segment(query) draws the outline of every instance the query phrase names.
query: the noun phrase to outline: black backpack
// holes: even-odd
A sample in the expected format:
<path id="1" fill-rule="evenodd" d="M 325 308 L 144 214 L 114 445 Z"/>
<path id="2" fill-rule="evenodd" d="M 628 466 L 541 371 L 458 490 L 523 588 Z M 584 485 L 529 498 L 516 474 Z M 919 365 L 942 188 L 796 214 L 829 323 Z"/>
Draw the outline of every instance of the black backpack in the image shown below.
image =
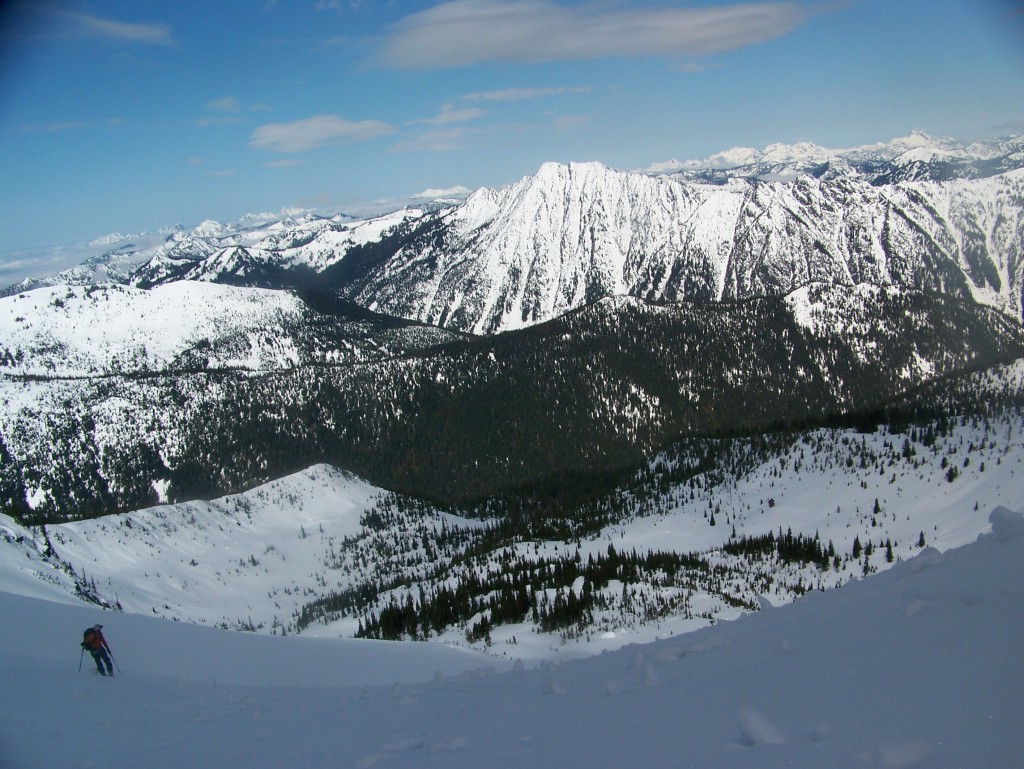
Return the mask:
<path id="1" fill-rule="evenodd" d="M 96 631 L 94 627 L 89 627 L 84 631 L 81 645 L 83 649 L 92 650 L 92 643 L 95 638 Z"/>

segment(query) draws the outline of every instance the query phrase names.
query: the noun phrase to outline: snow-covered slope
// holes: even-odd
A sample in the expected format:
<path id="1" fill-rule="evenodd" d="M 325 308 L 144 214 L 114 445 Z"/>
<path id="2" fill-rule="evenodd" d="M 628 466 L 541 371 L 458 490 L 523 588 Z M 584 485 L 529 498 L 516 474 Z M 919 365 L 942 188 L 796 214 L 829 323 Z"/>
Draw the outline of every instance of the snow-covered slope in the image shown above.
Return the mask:
<path id="1" fill-rule="evenodd" d="M 698 184 L 676 178 L 615 171 L 597 164 L 546 165 L 535 175 L 500 191 L 480 190 L 459 207 L 438 215 L 430 226 L 433 237 L 416 239 L 364 273 L 351 297 L 379 311 L 477 333 L 493 333 L 545 321 L 603 296 L 627 294 L 653 301 L 722 301 L 782 295 L 815 281 L 850 286 L 865 283 L 942 293 L 983 302 L 1020 320 L 1024 243 L 1024 170 L 976 180 L 908 182 L 878 186 L 861 177 L 843 174 L 826 180 L 805 175 L 788 182 L 735 179 L 723 185 Z"/>
<path id="2" fill-rule="evenodd" d="M 179 226 L 136 235 L 111 234 L 87 243 L 62 246 L 18 255 L 18 263 L 58 264 L 79 261 L 77 265 L 57 271 L 52 275 L 25 279 L 0 291 L 0 297 L 47 286 L 88 286 L 111 282 L 144 286 L 181 279 L 203 280 L 232 268 L 231 254 L 247 255 L 251 251 L 261 268 L 269 264 L 285 269 L 303 266 L 321 270 L 340 259 L 351 246 L 377 240 L 383 232 L 408 218 L 421 215 L 424 209 L 420 206 L 358 220 L 343 213 L 328 217 L 300 211 L 283 211 L 278 214 L 251 214 L 232 222 L 205 221 L 190 230 Z"/>
<path id="3" fill-rule="evenodd" d="M 541 558 L 586 561 L 609 551 L 692 553 L 706 559 L 729 578 L 711 588 L 695 583 L 683 605 L 651 618 L 638 607 L 679 597 L 679 587 L 634 579 L 628 601 L 621 580 L 602 588 L 604 609 L 595 612 L 585 631 L 564 636 L 539 631 L 536 621 L 494 623 L 488 645 L 496 656 L 530 658 L 584 656 L 737 617 L 762 598 L 776 605 L 791 601 L 805 589 L 827 589 L 917 555 L 923 540 L 944 550 L 968 543 L 987 528 L 987 510 L 1024 498 L 1024 421 L 1008 415 L 950 425 L 946 434 L 816 430 L 730 475 L 716 467 L 680 484 L 655 483 L 662 491 L 649 497 L 628 491 L 614 506 L 636 510 L 579 543 L 532 541 L 492 545 L 493 552 L 474 561 L 447 544 L 456 530 L 471 547 L 484 524 L 420 506 L 416 515 L 399 516 L 381 503 L 387 493 L 330 466 L 318 466 L 246 492 L 206 502 L 195 501 L 35 529 L 0 515 L 0 582 L 10 591 L 62 601 L 81 594 L 128 612 L 259 632 L 351 637 L 359 625 L 359 613 L 297 627 L 296 619 L 310 602 L 347 590 L 380 583 L 389 585 L 378 603 L 419 601 L 442 585 L 470 584 L 477 575 L 508 570 L 516 561 Z M 831 545 L 838 560 L 825 566 L 727 554 L 723 548 L 728 541 L 788 531 Z M 430 636 L 434 643 L 466 645 L 465 628 L 454 626 Z M 658 455 L 650 466 L 666 468 L 676 459 Z M 557 588 L 581 593 L 571 580 Z M 855 539 L 870 551 L 857 556 Z"/>
<path id="4" fill-rule="evenodd" d="M 762 149 L 739 147 L 723 151 L 704 159 L 683 161 L 672 160 L 653 164 L 647 171 L 654 173 L 669 173 L 693 180 L 720 181 L 731 178 L 759 178 L 769 180 L 791 180 L 801 175 L 827 176 L 839 173 L 860 175 L 877 184 L 903 180 L 942 180 L 952 178 L 979 178 L 1019 167 L 1024 159 L 1024 137 L 1016 136 L 963 143 L 948 137 L 933 137 L 919 129 L 909 135 L 884 142 L 843 149 L 826 148 L 812 142 L 803 141 L 791 145 L 776 143 Z"/>
<path id="5" fill-rule="evenodd" d="M 287 338 L 269 338 L 258 330 L 302 321 L 310 315 L 307 306 L 291 293 L 176 281 L 148 291 L 114 284 L 94 287 L 76 286 L 53 286 L 0 299 L 0 336 L 5 354 L 0 362 L 0 371 L 11 376 L 91 376 L 114 373 L 121 375 L 172 368 L 176 357 L 198 344 L 209 344 L 209 340 L 244 334 L 249 342 L 244 356 L 211 362 L 214 366 L 274 369 L 293 363 L 297 357 Z"/>
<path id="6" fill-rule="evenodd" d="M 8 695 L 0 709 L 0 763 L 21 769 L 79 766 L 172 768 L 392 766 L 443 767 L 667 766 L 700 767 L 828 766 L 842 769 L 968 766 L 974 769 L 1004 769 L 1018 763 L 1024 744 L 1018 716 L 1024 707 L 1024 668 L 1019 663 L 1019 640 L 1024 633 L 1024 519 L 1000 507 L 991 514 L 991 530 L 972 544 L 943 553 L 932 548 L 880 575 L 733 622 L 584 660 L 530 670 L 486 671 L 475 658 L 437 647 L 256 637 L 0 594 L 0 685 Z M 121 675 L 102 680 L 85 664 L 77 671 L 81 628 L 102 621 Z"/>

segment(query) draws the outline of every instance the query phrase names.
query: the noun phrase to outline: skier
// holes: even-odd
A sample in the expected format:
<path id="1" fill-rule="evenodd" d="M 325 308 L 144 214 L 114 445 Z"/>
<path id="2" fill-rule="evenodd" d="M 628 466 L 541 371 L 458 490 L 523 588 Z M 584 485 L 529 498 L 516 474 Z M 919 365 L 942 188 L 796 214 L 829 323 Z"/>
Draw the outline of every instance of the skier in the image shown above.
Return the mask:
<path id="1" fill-rule="evenodd" d="M 82 645 L 85 649 L 89 650 L 101 675 L 108 676 L 113 676 L 113 667 L 110 655 L 110 648 L 102 633 L 102 625 L 97 624 L 85 631 L 84 638 Z"/>

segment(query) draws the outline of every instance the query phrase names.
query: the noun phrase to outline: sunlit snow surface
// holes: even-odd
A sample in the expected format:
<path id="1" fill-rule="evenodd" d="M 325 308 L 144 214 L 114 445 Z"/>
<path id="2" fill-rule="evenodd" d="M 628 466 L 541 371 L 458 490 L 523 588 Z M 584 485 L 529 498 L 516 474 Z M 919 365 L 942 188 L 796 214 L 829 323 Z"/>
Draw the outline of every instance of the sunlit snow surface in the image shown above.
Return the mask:
<path id="1" fill-rule="evenodd" d="M 0 765 L 25 769 L 61 767 L 403 767 L 767 767 L 1009 767 L 1018 765 L 1023 745 L 1024 669 L 1018 645 L 1024 631 L 1024 518 L 1001 507 L 991 514 L 993 532 L 962 548 L 943 553 L 929 548 L 883 574 L 698 632 L 566 664 L 508 671 L 494 661 L 440 646 L 253 636 L 0 594 L 4 620 L 0 646 Z M 80 629 L 103 621 L 121 676 L 100 678 L 86 660 L 78 671 Z"/>

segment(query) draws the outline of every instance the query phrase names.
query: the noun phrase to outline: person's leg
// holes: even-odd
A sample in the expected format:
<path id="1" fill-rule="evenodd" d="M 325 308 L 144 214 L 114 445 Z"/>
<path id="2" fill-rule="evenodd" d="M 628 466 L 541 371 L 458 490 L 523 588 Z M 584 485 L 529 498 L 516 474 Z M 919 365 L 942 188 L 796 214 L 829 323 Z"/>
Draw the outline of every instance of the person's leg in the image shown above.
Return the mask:
<path id="1" fill-rule="evenodd" d="M 113 676 L 113 666 L 109 654 L 106 650 L 102 650 L 101 652 L 103 660 L 106 666 L 108 676 Z"/>
<path id="2" fill-rule="evenodd" d="M 105 676 L 106 672 L 103 665 L 102 658 L 102 650 L 91 650 L 91 653 L 94 659 L 97 669 L 100 674 Z"/>

